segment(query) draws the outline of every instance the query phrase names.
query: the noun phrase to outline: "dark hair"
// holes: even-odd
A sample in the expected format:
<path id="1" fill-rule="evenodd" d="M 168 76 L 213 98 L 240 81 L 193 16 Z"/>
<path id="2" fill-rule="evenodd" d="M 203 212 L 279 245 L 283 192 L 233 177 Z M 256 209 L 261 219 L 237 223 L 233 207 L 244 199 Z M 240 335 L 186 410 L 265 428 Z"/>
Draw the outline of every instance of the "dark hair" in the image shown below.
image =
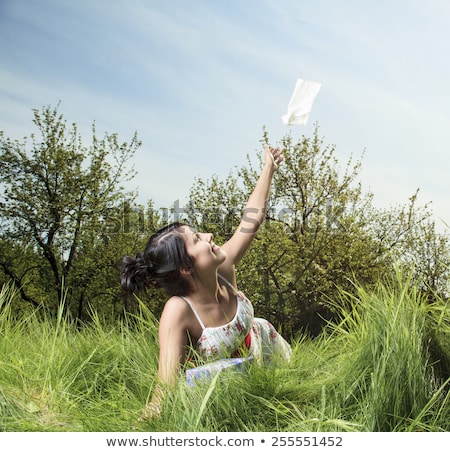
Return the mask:
<path id="1" fill-rule="evenodd" d="M 129 293 L 136 293 L 144 290 L 152 286 L 161 287 L 170 295 L 184 295 L 188 294 L 191 288 L 188 279 L 181 273 L 181 269 L 189 270 L 193 268 L 193 262 L 187 254 L 184 241 L 182 235 L 185 229 L 189 227 L 188 225 L 176 222 L 163 227 L 151 236 L 143 252 L 137 253 L 135 257 L 129 256 L 125 256 L 122 260 L 121 284 L 124 290 Z"/>

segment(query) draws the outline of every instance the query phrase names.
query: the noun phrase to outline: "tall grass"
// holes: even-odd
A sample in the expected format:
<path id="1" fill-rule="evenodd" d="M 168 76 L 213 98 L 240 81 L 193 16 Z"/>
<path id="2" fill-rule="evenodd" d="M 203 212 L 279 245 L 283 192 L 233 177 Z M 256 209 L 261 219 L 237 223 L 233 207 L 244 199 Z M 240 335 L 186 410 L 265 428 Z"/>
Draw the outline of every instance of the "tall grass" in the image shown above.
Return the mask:
<path id="1" fill-rule="evenodd" d="M 329 326 L 319 338 L 298 337 L 293 344 L 293 356 L 290 363 L 264 368 L 253 365 L 246 374 L 227 373 L 191 389 L 180 376 L 179 385 L 166 396 L 161 417 L 137 422 L 141 410 L 150 399 L 157 371 L 157 322 L 143 306 L 140 315 L 114 326 L 108 325 L 94 315 L 90 324 L 78 329 L 61 315 L 55 320 L 39 310 L 25 318 L 16 319 L 9 308 L 16 295 L 11 287 L 4 286 L 0 293 L 0 431 L 127 431 L 134 429 L 149 431 L 448 431 L 450 426 L 449 380 L 450 372 L 450 340 L 449 307 L 439 298 L 433 305 L 426 302 L 411 281 L 399 279 L 395 283 L 381 284 L 369 292 L 360 287 L 357 296 L 343 292 L 335 307 L 350 305 L 354 307 L 350 312 L 342 310 L 341 323 Z"/>

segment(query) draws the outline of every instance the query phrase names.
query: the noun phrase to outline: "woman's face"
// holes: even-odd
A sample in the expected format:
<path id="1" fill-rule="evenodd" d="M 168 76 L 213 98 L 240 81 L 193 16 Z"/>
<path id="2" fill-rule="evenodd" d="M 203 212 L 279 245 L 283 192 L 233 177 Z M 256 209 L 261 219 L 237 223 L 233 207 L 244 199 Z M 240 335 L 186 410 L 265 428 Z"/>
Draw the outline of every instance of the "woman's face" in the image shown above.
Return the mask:
<path id="1" fill-rule="evenodd" d="M 226 260 L 226 253 L 217 245 L 213 241 L 213 235 L 210 233 L 200 233 L 190 228 L 185 228 L 185 233 L 183 237 L 184 239 L 187 253 L 191 258 L 197 271 L 198 272 L 204 270 L 215 269 Z"/>

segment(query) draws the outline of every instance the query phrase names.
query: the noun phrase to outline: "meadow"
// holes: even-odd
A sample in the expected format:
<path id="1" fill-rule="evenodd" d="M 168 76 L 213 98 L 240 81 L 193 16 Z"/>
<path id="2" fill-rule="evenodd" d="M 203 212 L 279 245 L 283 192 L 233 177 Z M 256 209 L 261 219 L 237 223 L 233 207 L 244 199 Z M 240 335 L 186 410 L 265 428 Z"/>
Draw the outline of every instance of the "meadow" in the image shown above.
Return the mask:
<path id="1" fill-rule="evenodd" d="M 77 328 L 61 315 L 56 319 L 39 310 L 17 319 L 9 308 L 17 295 L 11 287 L 3 286 L 0 295 L 0 431 L 122 432 L 126 431 L 253 432 L 427 431 L 440 432 L 450 430 L 450 320 L 448 303 L 437 297 L 431 304 L 412 281 L 399 276 L 395 282 L 381 283 L 371 291 L 359 287 L 356 295 L 342 292 L 339 300 L 334 300 L 335 309 L 341 313 L 339 322 L 330 325 L 315 339 L 301 334 L 292 342 L 293 354 L 291 361 L 268 367 L 251 366 L 246 373 L 224 372 L 220 377 L 193 387 L 187 385 L 182 374 L 176 387 L 166 395 L 161 416 L 138 422 L 142 409 L 151 397 L 157 371 L 157 321 L 143 305 L 140 314 L 111 327 L 93 314 L 91 323 Z"/>

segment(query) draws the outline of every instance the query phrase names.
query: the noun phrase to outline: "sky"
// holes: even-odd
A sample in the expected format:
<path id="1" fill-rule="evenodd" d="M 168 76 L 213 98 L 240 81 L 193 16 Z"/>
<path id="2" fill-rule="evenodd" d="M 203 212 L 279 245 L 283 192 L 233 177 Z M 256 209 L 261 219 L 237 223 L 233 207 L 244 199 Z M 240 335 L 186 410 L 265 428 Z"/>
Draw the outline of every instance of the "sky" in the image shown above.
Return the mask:
<path id="1" fill-rule="evenodd" d="M 95 121 L 98 134 L 118 132 L 120 141 L 130 141 L 135 131 L 143 144 L 132 160 L 138 172 L 130 187 L 138 189 L 141 202 L 151 199 L 160 207 L 169 207 L 186 197 L 196 177 L 207 181 L 212 175 L 225 176 L 234 168 L 246 164 L 248 156 L 261 154 L 261 139 L 265 128 L 272 145 L 277 145 L 284 136 L 291 135 L 296 140 L 313 134 L 316 125 L 325 144 L 336 145 L 335 155 L 344 167 L 350 157 L 363 160 L 360 180 L 364 190 L 374 193 L 374 204 L 381 209 L 404 205 L 419 188 L 419 205 L 430 203 L 438 228 L 450 229 L 449 177 L 450 163 L 450 3 L 446 0 L 380 0 L 373 2 L 351 0 L 0 0 L 0 128 L 8 138 L 19 139 L 36 131 L 32 123 L 32 109 L 59 105 L 59 110 L 69 123 L 75 122 L 89 145 L 91 125 Z M 287 126 L 281 121 L 298 78 L 320 82 L 322 87 L 314 103 L 307 125 Z"/>

